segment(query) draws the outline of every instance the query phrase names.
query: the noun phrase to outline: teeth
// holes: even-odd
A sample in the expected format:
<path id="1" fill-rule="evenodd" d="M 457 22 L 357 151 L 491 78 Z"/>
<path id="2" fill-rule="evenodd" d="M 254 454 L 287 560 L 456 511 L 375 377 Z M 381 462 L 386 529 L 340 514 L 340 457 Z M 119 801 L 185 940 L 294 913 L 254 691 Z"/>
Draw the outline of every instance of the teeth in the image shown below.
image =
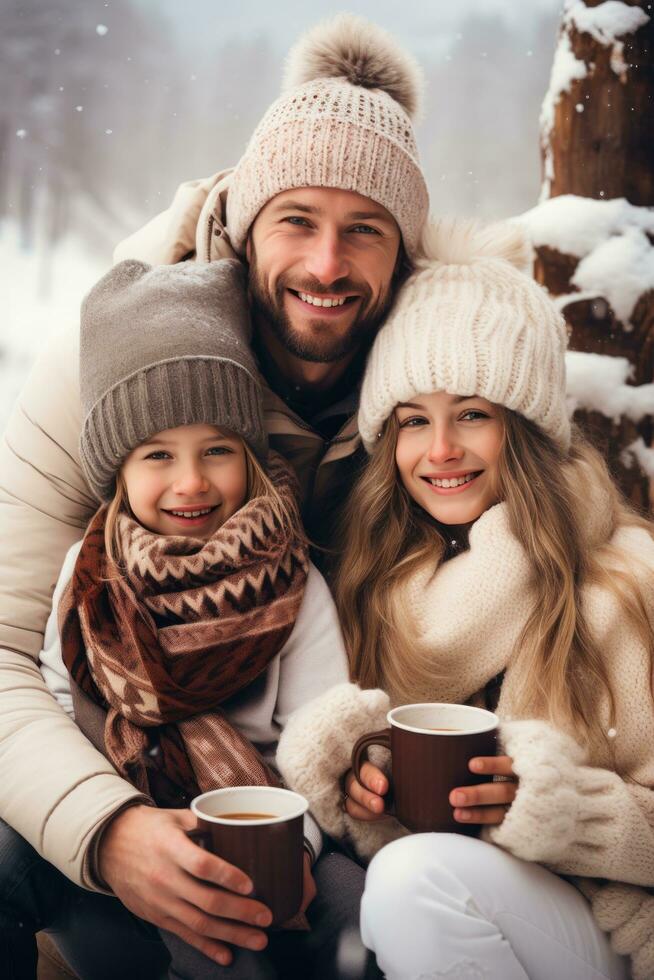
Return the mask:
<path id="1" fill-rule="evenodd" d="M 211 512 L 211 508 L 190 512 L 186 511 L 185 512 L 172 510 L 171 512 L 174 516 L 178 516 L 186 518 L 193 518 L 205 515 Z"/>
<path id="2" fill-rule="evenodd" d="M 319 307 L 330 308 L 333 306 L 341 306 L 344 304 L 346 297 L 330 298 L 326 298 L 322 299 L 316 296 L 302 292 L 298 292 L 299 298 L 303 301 L 311 305 Z"/>
<path id="3" fill-rule="evenodd" d="M 442 488 L 452 488 L 463 485 L 471 480 L 475 477 L 476 473 L 469 473 L 462 477 L 447 479 L 429 479 L 429 482 L 433 485 Z"/>

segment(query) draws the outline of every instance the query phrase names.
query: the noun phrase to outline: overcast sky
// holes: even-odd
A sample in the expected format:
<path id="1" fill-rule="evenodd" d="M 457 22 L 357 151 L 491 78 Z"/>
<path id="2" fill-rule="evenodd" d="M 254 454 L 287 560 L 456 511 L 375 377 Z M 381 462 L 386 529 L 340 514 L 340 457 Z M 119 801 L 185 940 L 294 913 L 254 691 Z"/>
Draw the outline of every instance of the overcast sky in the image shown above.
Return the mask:
<path id="1" fill-rule="evenodd" d="M 353 0 L 343 3 L 332 0 L 314 0 L 308 5 L 305 0 L 204 0 L 187 0 L 186 4 L 175 0 L 139 0 L 140 5 L 158 17 L 161 11 L 174 23 L 176 31 L 186 36 L 191 44 L 205 47 L 224 41 L 226 36 L 237 37 L 258 34 L 265 35 L 282 48 L 288 47 L 302 31 L 323 18 L 345 10 L 370 18 L 389 30 L 418 56 L 427 43 L 432 51 L 436 37 L 445 49 L 455 38 L 459 26 L 468 16 L 498 14 L 511 23 L 516 24 L 562 8 L 562 0 L 402 0 Z"/>

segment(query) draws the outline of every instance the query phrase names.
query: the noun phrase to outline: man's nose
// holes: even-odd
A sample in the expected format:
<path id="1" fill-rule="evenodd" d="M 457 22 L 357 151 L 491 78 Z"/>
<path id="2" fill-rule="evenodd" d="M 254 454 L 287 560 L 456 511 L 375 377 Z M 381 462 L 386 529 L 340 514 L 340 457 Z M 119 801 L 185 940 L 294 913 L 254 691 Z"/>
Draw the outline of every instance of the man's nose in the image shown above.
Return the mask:
<path id="1" fill-rule="evenodd" d="M 333 230 L 324 230 L 315 235 L 307 246 L 308 250 L 305 260 L 305 269 L 312 276 L 327 286 L 349 275 L 350 269 L 349 261 L 345 253 L 345 247 L 339 235 Z"/>

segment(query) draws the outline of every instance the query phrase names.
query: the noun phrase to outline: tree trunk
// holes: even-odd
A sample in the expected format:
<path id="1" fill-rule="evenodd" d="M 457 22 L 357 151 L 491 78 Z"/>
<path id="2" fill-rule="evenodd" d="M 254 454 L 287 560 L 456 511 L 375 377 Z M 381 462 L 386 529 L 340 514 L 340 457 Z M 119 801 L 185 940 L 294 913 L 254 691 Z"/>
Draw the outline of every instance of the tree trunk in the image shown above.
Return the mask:
<path id="1" fill-rule="evenodd" d="M 567 297 L 561 306 L 570 328 L 570 349 L 627 358 L 634 368 L 629 383 L 644 385 L 654 381 L 654 284 L 651 248 L 654 238 L 649 210 L 654 203 L 654 6 L 647 0 L 632 0 L 613 6 L 612 16 L 598 9 L 602 0 L 582 0 L 565 8 L 549 93 L 541 117 L 544 182 L 542 204 L 532 214 L 548 206 L 546 201 L 565 194 L 598 201 L 597 215 L 608 213 L 602 206 L 622 198 L 643 211 L 630 211 L 629 226 L 611 228 L 602 243 L 596 241 L 586 254 L 569 254 L 536 239 L 536 276 L 555 297 Z M 649 475 L 654 477 L 654 452 L 641 456 L 642 467 L 628 449 L 641 437 L 648 448 L 652 443 L 653 396 L 651 409 L 638 420 L 610 420 L 597 411 L 577 412 L 577 420 L 607 457 L 610 466 L 626 495 L 637 505 L 649 506 Z M 606 295 L 612 290 L 598 286 L 576 302 L 573 295 L 581 289 L 571 281 L 580 264 L 605 243 L 620 234 L 639 245 L 643 268 L 638 272 L 633 308 L 619 317 Z"/>

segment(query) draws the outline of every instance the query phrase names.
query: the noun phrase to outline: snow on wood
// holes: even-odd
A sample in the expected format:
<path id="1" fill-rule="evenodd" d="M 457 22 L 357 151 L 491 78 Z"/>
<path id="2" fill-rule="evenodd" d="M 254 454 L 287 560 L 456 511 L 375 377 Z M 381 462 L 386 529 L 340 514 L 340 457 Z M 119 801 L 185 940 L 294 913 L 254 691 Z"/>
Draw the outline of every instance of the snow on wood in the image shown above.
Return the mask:
<path id="1" fill-rule="evenodd" d="M 654 383 L 635 386 L 626 383 L 633 373 L 633 367 L 627 358 L 573 351 L 568 351 L 566 355 L 567 395 L 568 410 L 570 414 L 579 409 L 598 412 L 617 423 L 621 416 L 626 416 L 635 422 L 654 414 Z"/>
<path id="2" fill-rule="evenodd" d="M 622 463 L 626 468 L 631 468 L 635 462 L 639 465 L 643 472 L 650 478 L 654 478 L 654 449 L 647 447 L 642 437 L 640 437 L 624 449 L 620 457 Z"/>
<path id="3" fill-rule="evenodd" d="M 544 181 L 541 193 L 541 201 L 549 196 L 549 189 L 554 176 L 550 142 L 551 135 L 554 125 L 555 109 L 563 92 L 568 92 L 574 80 L 584 78 L 588 73 L 588 69 L 585 63 L 574 56 L 567 31 L 564 30 L 559 39 L 553 62 L 548 90 L 542 104 L 540 119 L 541 140 L 544 153 Z"/>
<path id="4" fill-rule="evenodd" d="M 546 246 L 559 252 L 577 257 L 580 261 L 570 281 L 580 292 L 557 297 L 560 308 L 568 303 L 599 296 L 604 297 L 626 329 L 630 329 L 630 318 L 640 297 L 654 287 L 654 250 L 646 233 L 654 234 L 654 209 L 634 206 L 623 198 L 606 201 L 569 195 L 562 195 L 544 202 L 519 217 L 535 247 Z"/>
<path id="5" fill-rule="evenodd" d="M 612 71 L 619 77 L 621 84 L 626 84 L 628 65 L 624 59 L 624 42 L 616 41 L 612 48 L 610 58 L 610 64 Z"/>
<path id="6" fill-rule="evenodd" d="M 534 247 L 547 246 L 565 254 L 583 258 L 613 235 L 620 235 L 633 228 L 654 234 L 654 209 L 632 205 L 624 197 L 610 200 L 600 200 L 572 195 L 561 195 L 544 202 L 521 215 L 519 220 L 524 223 Z"/>
<path id="7" fill-rule="evenodd" d="M 648 22 L 650 18 L 640 7 L 632 6 L 618 0 L 609 0 L 594 7 L 587 7 L 582 0 L 567 0 L 563 22 L 572 24 L 579 32 L 589 34 L 597 41 L 606 46 L 615 44 L 620 38 L 633 33 Z"/>
<path id="8" fill-rule="evenodd" d="M 642 229 L 630 228 L 625 233 L 610 238 L 581 260 L 571 280 L 571 284 L 588 293 L 604 297 L 626 329 L 630 327 L 630 318 L 641 295 L 654 288 L 654 249 Z"/>
<path id="9" fill-rule="evenodd" d="M 558 43 L 553 62 L 549 87 L 543 102 L 540 117 L 540 123 L 545 132 L 550 132 L 554 123 L 554 110 L 562 93 L 570 90 L 573 80 L 585 78 L 588 73 L 586 64 L 574 56 L 568 34 L 563 32 Z"/>

